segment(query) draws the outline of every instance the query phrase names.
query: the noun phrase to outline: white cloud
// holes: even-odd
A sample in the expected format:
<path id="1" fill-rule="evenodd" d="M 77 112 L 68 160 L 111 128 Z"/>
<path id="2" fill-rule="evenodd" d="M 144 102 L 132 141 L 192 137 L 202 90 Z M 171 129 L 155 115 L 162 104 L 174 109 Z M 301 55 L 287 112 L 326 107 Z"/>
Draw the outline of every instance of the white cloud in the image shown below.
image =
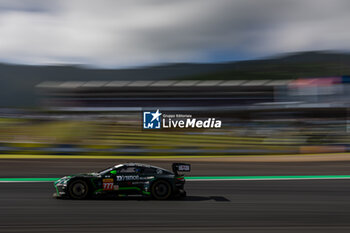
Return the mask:
<path id="1" fill-rule="evenodd" d="M 173 1 L 159 0 L 139 1 L 127 0 L 122 1 L 108 0 L 62 0 L 58 1 L 36 0 L 8 0 L 0 2 L 0 61 L 30 64 L 71 63 L 105 67 L 133 66 L 156 63 L 171 62 L 203 61 L 214 59 L 210 57 L 212 51 L 234 51 L 252 57 L 269 55 L 277 53 L 307 50 L 341 49 L 350 51 L 350 32 L 346 29 L 350 23 L 350 17 L 348 13 L 350 6 L 347 0 L 238 0 L 234 1 L 224 0 L 183 0 Z"/>

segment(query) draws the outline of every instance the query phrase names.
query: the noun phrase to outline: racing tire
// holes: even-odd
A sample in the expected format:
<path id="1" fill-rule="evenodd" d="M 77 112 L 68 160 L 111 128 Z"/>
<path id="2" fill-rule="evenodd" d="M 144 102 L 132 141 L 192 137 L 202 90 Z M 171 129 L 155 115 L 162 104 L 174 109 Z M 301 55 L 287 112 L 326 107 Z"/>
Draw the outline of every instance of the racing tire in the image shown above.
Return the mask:
<path id="1" fill-rule="evenodd" d="M 77 199 L 79 200 L 87 198 L 89 193 L 89 187 L 87 183 L 85 181 L 81 180 L 76 180 L 72 182 L 71 182 L 68 187 L 68 191 L 69 197 L 73 199 Z"/>
<path id="2" fill-rule="evenodd" d="M 172 194 L 172 190 L 171 186 L 168 181 L 162 180 L 156 180 L 151 187 L 151 194 L 152 198 L 159 200 L 165 200 L 170 198 Z"/>

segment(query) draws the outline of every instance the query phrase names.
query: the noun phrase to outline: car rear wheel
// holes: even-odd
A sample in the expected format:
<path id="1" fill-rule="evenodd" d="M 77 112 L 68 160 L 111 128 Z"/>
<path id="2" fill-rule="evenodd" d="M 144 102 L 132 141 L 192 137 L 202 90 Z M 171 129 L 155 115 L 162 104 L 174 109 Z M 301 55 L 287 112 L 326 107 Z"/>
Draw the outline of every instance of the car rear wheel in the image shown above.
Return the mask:
<path id="1" fill-rule="evenodd" d="M 76 199 L 84 199 L 88 196 L 89 190 L 88 185 L 85 181 L 81 180 L 75 180 L 70 184 L 68 189 L 69 195 L 71 198 Z"/>
<path id="2" fill-rule="evenodd" d="M 157 180 L 159 181 L 154 181 L 156 182 L 152 185 L 151 192 L 152 197 L 159 200 L 163 200 L 168 199 L 171 195 L 172 194 L 171 187 L 169 183 L 169 182 L 162 180 Z"/>

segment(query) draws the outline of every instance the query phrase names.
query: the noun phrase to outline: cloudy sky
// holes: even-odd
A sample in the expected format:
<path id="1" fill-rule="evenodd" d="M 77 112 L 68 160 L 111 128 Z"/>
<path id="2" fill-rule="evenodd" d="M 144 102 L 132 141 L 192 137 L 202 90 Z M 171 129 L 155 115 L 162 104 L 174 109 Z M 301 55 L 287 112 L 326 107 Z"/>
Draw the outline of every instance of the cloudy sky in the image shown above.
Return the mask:
<path id="1" fill-rule="evenodd" d="M 45 0 L 0 0 L 0 62 L 27 64 L 78 64 L 106 68 L 115 68 L 174 62 L 214 62 L 258 58 L 288 52 L 316 50 L 350 50 L 350 1 L 346 0 L 177 0 Z"/>

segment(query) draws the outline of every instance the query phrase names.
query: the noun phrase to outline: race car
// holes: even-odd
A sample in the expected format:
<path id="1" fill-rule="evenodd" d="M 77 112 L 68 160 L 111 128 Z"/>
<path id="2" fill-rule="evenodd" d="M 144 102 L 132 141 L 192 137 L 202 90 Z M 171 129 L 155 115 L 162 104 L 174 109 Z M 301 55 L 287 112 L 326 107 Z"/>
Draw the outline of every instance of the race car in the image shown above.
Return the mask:
<path id="1" fill-rule="evenodd" d="M 138 163 L 124 163 L 108 168 L 96 173 L 79 174 L 70 176 L 65 176 L 53 183 L 57 192 L 53 195 L 58 198 L 84 199 L 96 196 L 105 195 L 125 196 L 126 195 L 140 195 L 153 198 L 154 199 L 163 200 L 178 197 L 185 197 L 186 193 L 184 189 L 185 180 L 184 175 L 178 173 L 189 172 L 191 168 L 190 164 L 178 163 L 173 163 L 172 168 L 173 172 L 159 167 Z"/>

